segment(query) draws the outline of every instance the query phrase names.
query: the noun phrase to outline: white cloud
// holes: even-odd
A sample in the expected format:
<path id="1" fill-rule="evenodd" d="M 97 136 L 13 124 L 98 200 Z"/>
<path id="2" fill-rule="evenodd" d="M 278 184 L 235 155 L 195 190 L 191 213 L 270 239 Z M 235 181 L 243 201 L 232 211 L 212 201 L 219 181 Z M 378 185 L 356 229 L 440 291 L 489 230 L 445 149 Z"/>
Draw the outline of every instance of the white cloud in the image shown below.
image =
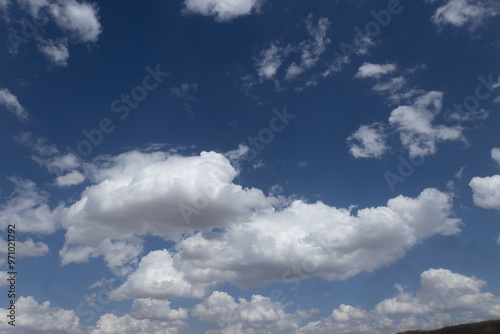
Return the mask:
<path id="1" fill-rule="evenodd" d="M 171 254 L 166 250 L 159 250 L 151 252 L 142 259 L 136 271 L 129 275 L 125 283 L 111 293 L 110 297 L 114 299 L 157 298 L 166 299 L 175 297 L 196 298 L 201 298 L 206 295 L 209 285 L 202 283 L 191 284 L 186 278 L 181 270 L 174 267 L 174 263 Z"/>
<path id="2" fill-rule="evenodd" d="M 15 141 L 21 145 L 26 146 L 37 154 L 30 157 L 40 165 L 45 167 L 51 173 L 60 174 L 75 170 L 76 168 L 80 167 L 80 161 L 76 156 L 70 153 L 61 153 L 56 146 L 47 144 L 48 140 L 47 139 L 34 136 L 29 132 L 24 132 L 19 135 L 14 137 Z M 76 173 L 72 176 L 77 178 Z"/>
<path id="3" fill-rule="evenodd" d="M 170 308 L 170 301 L 162 300 L 157 300 L 149 298 L 139 299 L 134 300 L 134 301 L 129 314 L 136 319 L 145 319 L 165 321 L 170 321 L 188 318 L 188 313 L 186 309 L 180 308 L 176 310 Z"/>
<path id="4" fill-rule="evenodd" d="M 365 62 L 358 70 L 358 71 L 355 76 L 357 78 L 379 78 L 384 75 L 392 73 L 396 70 L 396 64 L 388 64 L 382 65 L 378 64 L 374 64 L 367 62 Z"/>
<path id="5" fill-rule="evenodd" d="M 497 244 L 499 244 L 500 246 L 500 234 L 499 232 L 497 239 L 496 240 Z"/>
<path id="6" fill-rule="evenodd" d="M 196 305 L 191 312 L 192 315 L 196 316 L 202 320 L 208 321 L 212 329 L 204 333 L 209 334 L 222 333 L 271 334 L 283 331 L 291 332 L 299 327 L 300 322 L 310 316 L 312 310 L 308 312 L 299 310 L 292 314 L 284 312 L 286 305 L 271 301 L 270 298 L 258 295 L 252 295 L 250 302 L 240 297 L 237 303 L 230 295 L 225 292 L 214 291 L 203 303 Z"/>
<path id="7" fill-rule="evenodd" d="M 474 204 L 477 206 L 487 209 L 495 209 L 500 211 L 500 175 L 496 175 L 489 177 L 473 177 L 468 186 L 472 187 Z"/>
<path id="8" fill-rule="evenodd" d="M 79 41 L 84 43 L 89 42 L 96 42 L 102 30 L 99 20 L 97 5 L 85 2 L 78 2 L 74 0 L 57 1 L 51 0 L 18 0 L 22 6 L 28 10 L 33 17 L 45 17 L 48 13 L 58 26 L 72 37 Z"/>
<path id="9" fill-rule="evenodd" d="M 7 10 L 11 3 L 10 0 L 0 0 L 0 10 L 5 11 Z"/>
<path id="10" fill-rule="evenodd" d="M 431 269 L 422 273 L 420 277 L 421 281 L 420 289 L 414 293 L 406 292 L 401 286 L 395 285 L 399 292 L 395 297 L 384 300 L 368 311 L 348 305 L 342 305 L 331 313 L 332 315 L 319 321 L 312 322 L 300 329 L 297 333 L 340 333 L 391 334 L 396 332 L 420 328 L 425 329 L 434 329 L 455 323 L 463 323 L 496 318 L 500 317 L 500 297 L 490 293 L 482 292 L 487 283 L 474 277 L 469 277 L 458 274 L 445 269 Z"/>
<path id="11" fill-rule="evenodd" d="M 455 0 L 447 0 L 445 4 L 438 8 L 432 17 L 432 20 L 436 25 L 441 26 L 448 24 L 458 27 L 468 26 L 470 31 L 474 30 L 479 26 L 485 23 L 489 17 L 493 17 L 499 14 L 500 10 L 499 4 L 495 1 Z"/>
<path id="12" fill-rule="evenodd" d="M 55 2 L 50 4 L 49 7 L 50 12 L 53 16 L 57 25 L 68 33 L 82 42 L 96 42 L 100 33 L 102 31 L 97 12 L 96 5 L 84 2 L 80 3 L 74 0 L 68 0 L 63 2 Z"/>
<path id="13" fill-rule="evenodd" d="M 48 156 L 56 154 L 59 152 L 55 145 L 51 145 L 47 144 L 48 139 L 33 136 L 32 132 L 23 132 L 19 135 L 14 137 L 15 141 L 20 144 L 28 147 L 38 154 L 42 156 Z"/>
<path id="14" fill-rule="evenodd" d="M 331 41 L 326 36 L 329 27 L 331 23 L 327 18 L 320 18 L 316 26 L 314 26 L 312 18 L 314 17 L 310 13 L 305 23 L 307 30 L 312 39 L 306 40 L 299 44 L 298 49 L 301 50 L 301 61 L 299 66 L 294 62 L 288 67 L 285 79 L 292 80 L 302 73 L 314 67 L 320 59 L 320 57 L 325 51 L 327 46 Z"/>
<path id="15" fill-rule="evenodd" d="M 442 125 L 436 125 L 432 124 L 437 115 L 441 112 L 442 106 L 443 93 L 435 91 L 431 91 L 415 99 L 412 106 L 400 106 L 392 111 L 389 120 L 390 123 L 399 133 L 402 144 L 409 150 L 410 157 L 419 157 L 434 154 L 437 150 L 436 143 L 449 140 L 461 140 L 466 141 L 462 133 L 462 128 L 458 126 L 453 127 L 449 127 Z"/>
<path id="16" fill-rule="evenodd" d="M 266 50 L 262 50 L 260 54 L 260 58 L 256 62 L 256 69 L 260 78 L 263 79 L 273 79 L 277 73 L 277 69 L 278 70 L 282 63 L 282 56 L 283 50 L 279 47 L 274 44 L 270 44 L 272 45 Z"/>
<path id="17" fill-rule="evenodd" d="M 39 51 L 50 61 L 56 65 L 61 67 L 67 66 L 67 61 L 69 57 L 68 44 L 65 38 L 55 41 L 51 39 L 47 40 L 40 40 L 38 44 Z"/>
<path id="18" fill-rule="evenodd" d="M 55 307 L 51 307 L 48 301 L 40 304 L 31 296 L 19 297 L 16 301 L 16 312 L 18 315 L 15 322 L 15 329 L 27 334 L 56 333 L 73 333 L 77 334 L 82 333 L 79 324 L 79 319 L 73 310 L 66 310 Z M 11 331 L 13 327 L 6 322 L 10 319 L 7 317 L 8 311 L 4 307 L 0 312 L 0 330 Z"/>
<path id="19" fill-rule="evenodd" d="M 493 148 L 491 151 L 491 156 L 494 161 L 500 166 L 500 148 Z"/>
<path id="20" fill-rule="evenodd" d="M 54 233 L 57 229 L 57 209 L 52 211 L 48 205 L 49 199 L 48 194 L 38 189 L 33 181 L 15 178 L 8 178 L 16 185 L 13 194 L 0 207 L 0 226 L 5 230 L 9 224 L 16 224 L 16 230 L 27 233 L 50 234 Z"/>
<path id="21" fill-rule="evenodd" d="M 203 152 L 198 156 L 185 157 L 162 152 L 141 153 L 135 150 L 115 157 L 103 157 L 86 166 L 86 174 L 94 184 L 86 188 L 77 202 L 63 209 L 61 213 L 62 225 L 67 229 L 65 248 L 60 252 L 65 263 L 69 263 L 71 258 L 76 257 L 81 262 L 89 252 L 85 251 L 85 247 L 94 247 L 105 239 L 116 240 L 128 240 L 135 235 L 142 236 L 150 234 L 178 241 L 182 233 L 244 222 L 256 211 L 270 208 L 277 199 L 265 196 L 260 189 L 242 187 L 231 182 L 238 173 L 224 155 L 213 152 Z M 76 253 L 70 256 L 66 253 L 74 248 Z"/>
<path id="22" fill-rule="evenodd" d="M 32 257 L 38 257 L 46 255 L 49 251 L 48 247 L 45 243 L 41 242 L 34 242 L 31 238 L 27 238 L 26 240 L 22 242 L 16 239 L 16 253 L 15 258 Z M 8 244 L 7 240 L 0 239 L 0 263 L 6 262 L 7 258 L 7 254 Z"/>
<path id="23" fill-rule="evenodd" d="M 185 323 L 181 320 L 169 321 L 155 321 L 147 319 L 136 319 L 127 314 L 120 317 L 109 313 L 100 317 L 97 323 L 97 328 L 90 331 L 90 334 L 120 334 L 124 333 L 131 334 L 141 334 L 145 333 L 152 334 L 173 334 L 182 333 L 181 329 L 185 327 Z"/>
<path id="24" fill-rule="evenodd" d="M 297 200 L 279 210 L 270 210 L 256 214 L 245 223 L 228 226 L 221 232 L 206 231 L 185 238 L 176 244 L 176 253 L 171 253 L 166 250 L 152 252 L 142 259 L 138 269 L 128 277 L 127 282 L 111 293 L 114 299 L 135 298 L 171 298 L 175 296 L 202 298 L 213 287 L 224 282 L 228 282 L 244 288 L 263 285 L 282 280 L 294 282 L 307 277 L 318 276 L 328 280 L 342 279 L 389 264 L 404 256 L 405 250 L 431 235 L 440 234 L 448 235 L 459 232 L 460 219 L 451 218 L 451 197 L 434 189 L 426 189 L 416 198 L 399 197 L 389 200 L 386 207 L 360 209 L 354 217 L 348 209 L 340 209 L 320 203 L 310 204 Z M 291 271 L 290 262 L 303 266 L 299 275 Z M 288 229 L 282 229 L 285 223 Z"/>
<path id="25" fill-rule="evenodd" d="M 130 237 L 126 240 L 113 240 L 109 238 L 84 245 L 77 245 L 65 244 L 59 252 L 61 260 L 61 264 L 64 265 L 71 263 L 78 263 L 87 262 L 91 258 L 103 256 L 108 268 L 116 272 L 120 275 L 124 275 L 129 273 L 132 270 L 130 266 L 137 262 L 137 257 L 141 254 L 143 249 L 142 244 L 143 240 L 135 237 Z"/>
<path id="26" fill-rule="evenodd" d="M 56 185 L 60 187 L 70 186 L 75 185 L 81 184 L 85 179 L 84 175 L 77 171 L 73 171 L 61 176 L 60 176 L 56 178 Z"/>
<path id="27" fill-rule="evenodd" d="M 381 158 L 388 149 L 385 140 L 386 134 L 385 136 L 383 125 L 378 123 L 367 125 L 363 125 L 355 132 L 351 136 L 346 139 L 349 146 L 350 153 L 356 158 Z"/>
<path id="28" fill-rule="evenodd" d="M 4 89 L 0 89 L 0 105 L 6 108 L 10 112 L 16 115 L 19 121 L 23 122 L 28 120 L 29 116 L 26 110 L 19 102 L 16 96 L 14 96 L 8 89 L 2 88 Z"/>
<path id="29" fill-rule="evenodd" d="M 229 21 L 237 17 L 251 14 L 258 11 L 263 0 L 184 0 L 185 12 L 199 14 L 207 16 L 213 16 L 219 22 Z"/>

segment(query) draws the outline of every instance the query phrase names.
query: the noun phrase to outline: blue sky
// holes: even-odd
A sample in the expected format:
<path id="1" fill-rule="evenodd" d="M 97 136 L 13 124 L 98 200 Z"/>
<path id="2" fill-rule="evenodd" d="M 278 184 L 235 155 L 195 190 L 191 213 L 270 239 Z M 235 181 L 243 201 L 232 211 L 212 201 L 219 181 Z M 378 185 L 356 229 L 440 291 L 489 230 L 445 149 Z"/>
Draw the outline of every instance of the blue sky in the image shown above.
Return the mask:
<path id="1" fill-rule="evenodd" d="M 500 318 L 499 256 L 500 252 L 500 146 L 497 127 L 500 123 L 500 4 L 490 0 L 336 1 L 210 0 L 96 2 L 77 0 L 0 0 L 2 46 L 0 50 L 0 129 L 2 162 L 0 166 L 0 223 L 2 227 L 0 285 L 3 313 L 0 319 L 1 333 L 391 333 L 418 328 L 431 329 L 451 324 Z M 16 226 L 16 327 L 7 322 L 8 291 L 7 238 L 9 224 Z"/>

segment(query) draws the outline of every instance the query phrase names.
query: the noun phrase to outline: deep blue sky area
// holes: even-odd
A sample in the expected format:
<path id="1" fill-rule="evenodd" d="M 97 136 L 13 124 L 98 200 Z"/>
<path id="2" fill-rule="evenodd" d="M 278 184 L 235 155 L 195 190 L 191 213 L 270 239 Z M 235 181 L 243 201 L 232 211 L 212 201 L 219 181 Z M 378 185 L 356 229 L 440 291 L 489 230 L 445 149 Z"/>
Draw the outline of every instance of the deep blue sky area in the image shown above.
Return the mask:
<path id="1" fill-rule="evenodd" d="M 2 240 L 0 244 L 0 333 L 224 333 L 341 333 L 390 334 L 412 329 L 432 329 L 452 324 L 500 318 L 500 225 L 500 145 L 498 131 L 500 120 L 500 4 L 492 0 L 368 1 L 182 0 L 168 1 L 0 0 L 0 141 L 0 220 Z"/>

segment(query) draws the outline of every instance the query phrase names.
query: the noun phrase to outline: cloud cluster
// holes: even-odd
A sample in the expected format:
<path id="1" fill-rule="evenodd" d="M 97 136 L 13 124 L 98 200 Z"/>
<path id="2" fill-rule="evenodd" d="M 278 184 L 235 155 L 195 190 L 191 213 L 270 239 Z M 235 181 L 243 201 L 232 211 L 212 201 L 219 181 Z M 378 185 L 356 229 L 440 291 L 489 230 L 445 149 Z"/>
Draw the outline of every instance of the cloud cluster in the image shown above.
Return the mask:
<path id="1" fill-rule="evenodd" d="M 59 333 L 63 334 L 70 333 L 80 334 L 84 332 L 80 329 L 79 319 L 73 310 L 66 310 L 55 307 L 51 307 L 48 301 L 40 304 L 31 296 L 19 297 L 16 301 L 16 311 L 18 315 L 15 322 L 15 328 L 23 333 L 29 334 L 40 333 Z M 8 311 L 4 307 L 0 312 L 0 333 L 10 333 L 13 327 L 6 322 L 10 319 L 7 317 Z"/>
<path id="2" fill-rule="evenodd" d="M 283 79 L 288 83 L 298 78 L 306 73 L 317 65 L 326 51 L 327 47 L 331 42 L 327 35 L 331 22 L 326 18 L 319 18 L 316 24 L 313 19 L 313 15 L 310 13 L 304 22 L 309 38 L 295 44 L 289 44 L 283 45 L 277 41 L 272 42 L 268 48 L 261 50 L 255 61 L 255 70 L 257 71 L 260 81 L 269 80 L 274 81 L 277 88 L 281 86 L 280 80 Z M 277 72 L 286 60 L 297 54 L 300 56 L 300 61 L 293 61 L 289 62 L 282 76 Z M 315 85 L 315 79 L 309 79 L 307 85 Z"/>
<path id="3" fill-rule="evenodd" d="M 460 219 L 452 218 L 451 197 L 435 189 L 426 189 L 416 198 L 399 196 L 388 201 L 387 206 L 362 209 L 354 215 L 347 209 L 331 207 L 321 202 L 310 204 L 297 200 L 279 210 L 271 209 L 254 214 L 248 221 L 228 225 L 221 231 L 207 231 L 196 233 L 179 241 L 174 251 L 160 250 L 151 252 L 142 259 L 137 270 L 130 275 L 124 284 L 111 293 L 113 299 L 142 298 L 203 297 L 214 287 L 226 281 L 244 288 L 259 286 L 278 281 L 297 282 L 304 278 L 318 276 L 329 280 L 342 279 L 392 263 L 403 256 L 406 250 L 427 237 L 437 234 L 451 235 L 459 232 Z"/>
<path id="4" fill-rule="evenodd" d="M 414 293 L 406 292 L 403 287 L 395 285 L 399 292 L 395 297 L 387 299 L 379 303 L 371 310 L 366 310 L 348 305 L 342 305 L 333 311 L 330 316 L 319 321 L 309 323 L 297 332 L 302 334 L 311 333 L 361 333 L 365 334 L 386 333 L 416 329 L 435 329 L 446 325 L 492 319 L 500 317 L 500 297 L 483 291 L 486 283 L 474 277 L 469 277 L 454 273 L 446 269 L 431 269 L 422 273 L 420 277 L 420 289 Z"/>
<path id="5" fill-rule="evenodd" d="M 206 16 L 213 16 L 218 22 L 226 22 L 240 16 L 245 16 L 259 11 L 260 6 L 263 2 L 263 0 L 184 0 L 184 12 L 189 13 L 200 14 Z"/>
<path id="6" fill-rule="evenodd" d="M 67 66 L 69 57 L 69 43 L 96 43 L 102 31 L 102 28 L 99 20 L 98 9 L 96 4 L 84 1 L 70 0 L 17 0 L 18 5 L 29 14 L 36 24 L 32 23 L 30 19 L 24 18 L 25 22 L 30 25 L 34 35 L 26 35 L 23 30 L 23 37 L 17 35 L 17 39 L 34 38 L 37 42 L 38 50 L 42 54 L 53 64 L 57 66 Z M 50 22 L 53 22 L 60 30 L 64 36 L 50 38 L 44 37 L 45 29 L 39 29 L 35 26 L 42 28 Z M 18 45 L 12 45 L 13 52 L 17 53 Z M 3 8 L 7 10 L 7 5 Z"/>
<path id="7" fill-rule="evenodd" d="M 407 80 L 402 76 L 387 76 L 397 70 L 395 64 L 387 64 L 383 65 L 368 63 L 364 63 L 358 70 L 354 78 L 369 78 L 374 79 L 373 90 L 379 94 L 388 95 L 389 102 L 398 104 L 402 101 L 408 102 L 398 106 L 392 111 L 388 120 L 388 125 L 379 122 L 362 126 L 346 140 L 352 155 L 357 158 L 381 158 L 388 149 L 385 141 L 388 130 L 399 134 L 400 142 L 409 152 L 410 158 L 422 157 L 436 153 L 438 143 L 446 141 L 461 141 L 468 144 L 463 133 L 464 128 L 458 125 L 452 126 L 447 126 L 443 124 L 435 124 L 441 114 L 443 103 L 443 93 L 438 91 L 427 91 L 407 88 Z M 472 112 L 464 115 L 461 120 L 474 120 L 478 118 L 484 118 L 484 112 L 479 112 L 479 116 Z M 405 72 L 412 72 L 416 69 L 410 69 Z"/>
<path id="8" fill-rule="evenodd" d="M 250 301 L 240 298 L 237 302 L 229 295 L 225 292 L 214 291 L 211 295 L 200 304 L 196 305 L 190 314 L 197 317 L 201 320 L 208 322 L 213 329 L 204 333 L 209 334 L 223 333 L 266 334 L 271 334 L 283 331 L 291 333 L 298 328 L 301 321 L 308 318 L 316 310 L 304 311 L 300 309 L 293 313 L 288 313 L 284 310 L 286 305 L 276 302 L 272 302 L 270 298 L 259 295 L 253 295 Z"/>

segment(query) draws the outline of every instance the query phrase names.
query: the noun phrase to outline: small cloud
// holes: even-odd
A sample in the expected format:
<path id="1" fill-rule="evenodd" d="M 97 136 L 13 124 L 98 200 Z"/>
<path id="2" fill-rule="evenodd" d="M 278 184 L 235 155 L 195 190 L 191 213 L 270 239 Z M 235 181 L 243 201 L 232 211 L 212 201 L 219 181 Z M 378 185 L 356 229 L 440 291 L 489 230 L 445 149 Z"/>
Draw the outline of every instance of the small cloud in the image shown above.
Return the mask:
<path id="1" fill-rule="evenodd" d="M 308 162 L 306 161 L 302 161 L 298 163 L 298 167 L 306 167 L 308 164 Z"/>
<path id="2" fill-rule="evenodd" d="M 384 75 L 389 74 L 395 71 L 396 69 L 396 65 L 394 64 L 387 64 L 383 65 L 368 63 L 370 62 L 365 62 L 358 70 L 358 71 L 355 76 L 355 78 L 379 78 Z"/>
<path id="3" fill-rule="evenodd" d="M 254 169 L 256 169 L 260 168 L 265 167 L 265 164 L 260 160 L 256 162 L 253 166 Z"/>
<path id="4" fill-rule="evenodd" d="M 84 175 L 77 171 L 73 171 L 71 172 L 66 174 L 62 176 L 57 177 L 56 180 L 56 185 L 60 187 L 64 187 L 69 186 L 81 184 L 85 179 Z"/>
<path id="5" fill-rule="evenodd" d="M 29 116 L 26 110 L 19 102 L 16 96 L 11 93 L 8 89 L 2 88 L 4 89 L 0 89 L 0 105 L 6 108 L 10 112 L 16 115 L 19 121 L 23 122 L 28 120 Z"/>
<path id="6" fill-rule="evenodd" d="M 381 158 L 388 149 L 385 140 L 384 126 L 380 123 L 375 123 L 368 125 L 363 125 L 355 132 L 351 136 L 347 138 L 347 142 L 350 147 L 350 153 L 356 158 Z"/>
<path id="7" fill-rule="evenodd" d="M 69 55 L 67 39 L 63 38 L 56 41 L 52 40 L 53 39 L 45 40 L 41 39 L 38 44 L 39 51 L 43 54 L 46 58 L 57 66 L 63 67 L 67 66 L 67 62 Z"/>
<path id="8" fill-rule="evenodd" d="M 172 87 L 170 96 L 174 96 L 177 98 L 182 100 L 184 108 L 188 113 L 192 115 L 193 111 L 191 103 L 196 103 L 198 100 L 192 93 L 197 91 L 198 85 L 194 83 L 188 84 L 184 83 L 177 87 Z"/>
<path id="9" fill-rule="evenodd" d="M 183 10 L 184 13 L 193 14 L 198 14 L 206 16 L 212 16 L 219 22 L 226 22 L 240 16 L 243 16 L 258 12 L 261 4 L 263 0 L 185 0 L 184 3 L 185 8 Z"/>
<path id="10" fill-rule="evenodd" d="M 500 166 L 500 148 L 493 148 L 491 151 L 491 156 L 494 161 Z"/>

